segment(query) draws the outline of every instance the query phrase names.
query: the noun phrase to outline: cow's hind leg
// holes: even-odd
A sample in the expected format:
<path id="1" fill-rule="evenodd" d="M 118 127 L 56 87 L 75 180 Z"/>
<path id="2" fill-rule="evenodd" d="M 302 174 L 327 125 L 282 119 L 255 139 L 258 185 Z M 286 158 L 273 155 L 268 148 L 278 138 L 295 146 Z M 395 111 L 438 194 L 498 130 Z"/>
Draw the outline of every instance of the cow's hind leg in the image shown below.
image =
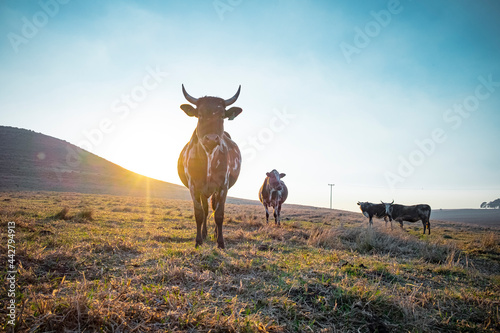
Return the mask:
<path id="1" fill-rule="evenodd" d="M 223 249 L 225 248 L 224 240 L 222 232 L 222 228 L 224 216 L 224 210 L 226 197 L 227 193 L 227 189 L 224 189 L 219 192 L 215 193 L 212 197 L 212 208 L 214 212 L 215 226 L 214 234 L 217 241 L 218 248 Z"/>
<path id="2" fill-rule="evenodd" d="M 428 220 L 424 219 L 422 220 L 423 226 L 423 233 L 425 236 L 426 228 L 427 226 L 429 236 L 430 234 L 430 222 Z"/>

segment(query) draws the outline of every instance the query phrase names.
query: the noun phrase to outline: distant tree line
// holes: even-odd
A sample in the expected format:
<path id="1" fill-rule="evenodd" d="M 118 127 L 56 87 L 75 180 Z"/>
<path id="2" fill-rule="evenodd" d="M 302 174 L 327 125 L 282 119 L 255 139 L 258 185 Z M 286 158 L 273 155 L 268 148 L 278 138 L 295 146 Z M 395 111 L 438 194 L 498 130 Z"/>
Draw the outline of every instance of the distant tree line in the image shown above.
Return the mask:
<path id="1" fill-rule="evenodd" d="M 490 202 L 483 202 L 480 206 L 480 208 L 488 208 L 499 209 L 500 207 L 500 198 L 497 199 Z"/>

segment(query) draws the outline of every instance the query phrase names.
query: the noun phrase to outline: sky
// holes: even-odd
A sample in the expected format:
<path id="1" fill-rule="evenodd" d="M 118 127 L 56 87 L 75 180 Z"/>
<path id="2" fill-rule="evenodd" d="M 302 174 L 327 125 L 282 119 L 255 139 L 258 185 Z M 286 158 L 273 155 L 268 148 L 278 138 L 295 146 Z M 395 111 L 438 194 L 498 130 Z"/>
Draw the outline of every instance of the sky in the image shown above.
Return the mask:
<path id="1" fill-rule="evenodd" d="M 179 106 L 187 102 L 182 95 L 181 84 L 195 97 L 216 96 L 228 99 L 241 86 L 241 95 L 235 105 L 244 111 L 232 121 L 225 120 L 225 129 L 239 146 L 243 159 L 240 177 L 229 192 L 230 196 L 256 200 L 266 173 L 274 169 L 287 175 L 283 178 L 289 189 L 288 203 L 329 207 L 331 188 L 333 208 L 358 211 L 357 201 L 393 201 L 404 204 L 429 203 L 433 209 L 478 208 L 482 202 L 500 198 L 500 22 L 500 3 L 496 1 L 415 1 L 407 0 L 371 1 L 269 0 L 117 1 L 49 0 L 33 1 L 1 0 L 0 8 L 0 124 L 29 129 L 73 143 L 127 169 L 158 179 L 178 184 L 177 161 L 180 152 L 192 135 L 197 120 L 186 115 Z"/>

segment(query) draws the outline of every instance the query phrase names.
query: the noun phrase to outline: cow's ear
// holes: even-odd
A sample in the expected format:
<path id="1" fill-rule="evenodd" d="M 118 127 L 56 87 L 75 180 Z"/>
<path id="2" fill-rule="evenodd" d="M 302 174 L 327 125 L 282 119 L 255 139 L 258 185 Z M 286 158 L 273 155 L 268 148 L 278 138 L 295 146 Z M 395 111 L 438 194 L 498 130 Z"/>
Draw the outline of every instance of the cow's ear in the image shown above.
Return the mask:
<path id="1" fill-rule="evenodd" d="M 242 111 L 242 109 L 238 107 L 231 107 L 231 108 L 225 111 L 225 116 L 223 117 L 229 119 L 227 120 L 232 120 L 239 115 Z"/>
<path id="2" fill-rule="evenodd" d="M 197 116 L 197 111 L 192 105 L 188 104 L 183 104 L 179 107 L 190 117 Z"/>
<path id="3" fill-rule="evenodd" d="M 280 178 L 282 178 L 286 176 L 286 174 L 284 173 L 280 173 Z"/>
<path id="4" fill-rule="evenodd" d="M 267 177 L 271 177 L 272 174 L 268 172 L 266 173 Z"/>
<path id="5" fill-rule="evenodd" d="M 361 205 L 359 201 L 358 200 L 357 205 Z"/>

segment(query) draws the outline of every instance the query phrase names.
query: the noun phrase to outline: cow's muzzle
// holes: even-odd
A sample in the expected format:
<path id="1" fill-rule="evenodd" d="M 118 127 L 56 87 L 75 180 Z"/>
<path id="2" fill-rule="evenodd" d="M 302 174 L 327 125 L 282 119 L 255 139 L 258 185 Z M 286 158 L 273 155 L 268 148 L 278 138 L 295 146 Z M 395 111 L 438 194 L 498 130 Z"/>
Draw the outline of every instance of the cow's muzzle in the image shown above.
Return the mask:
<path id="1" fill-rule="evenodd" d="M 220 136 L 216 134 L 207 134 L 209 135 L 205 135 L 202 141 L 202 143 L 205 148 L 208 152 L 212 152 L 220 143 Z"/>

